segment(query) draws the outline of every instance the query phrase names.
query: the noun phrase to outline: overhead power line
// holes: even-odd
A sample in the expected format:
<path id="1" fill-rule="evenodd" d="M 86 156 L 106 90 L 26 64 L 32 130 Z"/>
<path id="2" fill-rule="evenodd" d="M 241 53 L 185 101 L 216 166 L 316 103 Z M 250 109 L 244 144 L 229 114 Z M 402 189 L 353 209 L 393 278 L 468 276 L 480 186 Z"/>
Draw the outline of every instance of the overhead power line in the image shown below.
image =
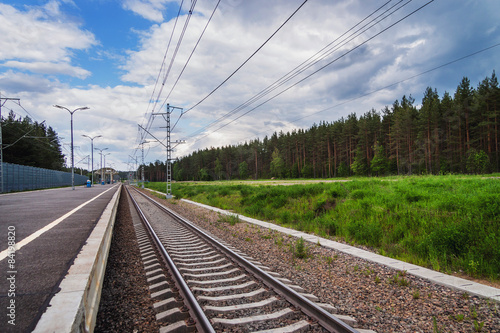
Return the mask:
<path id="1" fill-rule="evenodd" d="M 37 121 L 38 121 L 31 113 L 22 106 L 20 100 L 17 100 L 17 103 L 14 104 L 18 105 L 32 120 Z M 14 102 L 16 101 L 11 101 Z"/>
<path id="2" fill-rule="evenodd" d="M 14 145 L 22 139 L 26 137 L 29 134 L 38 129 L 35 127 L 33 128 L 27 132 L 26 132 L 22 135 L 16 140 L 12 143 L 3 145 L 3 149 L 9 148 L 10 147 Z M 45 124 L 45 120 L 40 124 L 41 126 L 44 122 Z"/>
<path id="3" fill-rule="evenodd" d="M 165 51 L 161 66 L 157 76 L 155 84 L 150 98 L 150 102 L 152 101 L 155 95 L 155 92 L 162 73 L 163 69 L 164 68 L 167 56 L 173 37 L 177 24 L 182 8 L 184 0 L 182 0 L 175 20 L 173 29 L 172 30 L 167 47 Z M 147 109 L 146 114 L 149 113 Z M 150 103 L 148 105 L 148 110 L 149 108 Z"/>
<path id="4" fill-rule="evenodd" d="M 162 85 L 158 94 L 158 96 L 155 101 L 156 104 L 159 101 L 162 91 L 169 76 L 172 67 L 177 55 L 179 49 L 190 21 L 194 8 L 197 2 L 197 0 L 192 0 L 192 4 L 188 14 L 182 31 L 173 54 L 168 68 L 163 80 Z"/>
<path id="5" fill-rule="evenodd" d="M 154 100 L 153 106 L 149 117 L 148 122 L 145 128 L 149 129 L 151 126 L 154 119 L 153 115 L 160 99 L 161 99 L 161 95 L 164 88 L 166 82 L 168 78 L 172 67 L 183 40 L 193 12 L 197 2 L 197 0 L 192 0 L 190 9 L 187 16 L 182 30 L 178 39 L 176 47 L 170 60 L 170 62 L 162 81 L 161 86 L 158 93 L 156 98 Z M 144 131 L 143 133 L 139 133 L 139 137 L 140 141 L 144 141 Z M 137 149 L 134 152 L 134 156 L 136 155 Z M 182 8 L 182 3 L 181 6 L 179 10 Z M 172 40 L 173 31 L 171 38 Z"/>
<path id="6" fill-rule="evenodd" d="M 195 45 L 185 64 L 177 78 L 169 93 L 165 98 L 163 103 L 160 109 L 163 108 L 163 107 L 173 91 L 185 70 L 191 59 L 206 30 L 212 19 L 221 1 L 222 0 L 218 0 L 213 10 L 211 15 L 208 20 L 204 28 Z"/>
<path id="7" fill-rule="evenodd" d="M 469 54 L 448 62 L 424 71 L 417 74 L 396 82 L 369 92 L 351 99 L 342 102 L 335 105 L 316 112 L 310 114 L 296 119 L 291 121 L 292 123 L 306 118 L 311 116 L 317 114 L 324 112 L 351 102 L 373 94 L 389 88 L 399 84 L 413 79 L 450 65 L 481 53 L 500 46 L 500 43 L 498 43 L 485 48 L 480 50 Z"/>
<path id="8" fill-rule="evenodd" d="M 445 63 L 424 71 L 414 75 L 390 84 L 385 86 L 350 99 L 318 111 L 309 114 L 292 120 L 289 122 L 293 123 L 323 112 L 325 112 L 360 99 L 373 94 L 384 90 L 399 84 L 413 79 L 431 72 L 442 68 L 471 57 L 500 46 L 500 43 L 498 43 L 487 47 L 469 54 Z M 259 134 L 263 134 L 266 132 L 261 132 L 251 136 L 254 137 Z M 244 140 L 250 139 L 250 137 Z"/>
<path id="9" fill-rule="evenodd" d="M 274 37 L 277 33 L 305 4 L 309 0 L 305 0 L 280 26 L 253 54 L 243 63 L 227 78 L 207 95 L 206 97 L 201 100 L 196 104 L 183 113 L 184 114 L 191 110 L 200 104 L 210 96 L 230 79 L 237 72 L 256 54 Z M 152 115 L 154 112 L 154 106 L 149 118 L 148 123 L 145 128 L 150 128 L 153 119 Z M 177 124 L 180 118 L 180 116 L 172 127 L 172 131 Z M 144 140 L 143 133 L 140 137 L 140 140 Z M 158 97 L 155 101 L 155 107 L 158 100 Z M 161 88 L 162 90 L 164 85 L 163 83 Z M 137 150 L 137 148 L 134 153 L 134 157 Z M 158 95 L 160 97 L 161 90 Z M 216 7 L 217 9 L 218 2 Z M 215 8 L 214 11 L 215 13 Z"/>
<path id="10" fill-rule="evenodd" d="M 187 109 L 184 113 L 184 115 L 202 103 L 216 91 L 221 87 L 233 76 L 249 61 L 276 35 L 290 20 L 305 4 L 309 0 L 305 0 L 289 17 L 285 20 L 271 36 L 255 51 L 234 71 L 221 83 L 216 87 L 207 95 L 202 99 L 194 105 Z"/>
<path id="11" fill-rule="evenodd" d="M 429 1 L 390 25 L 366 40 L 352 48 L 316 70 L 306 76 L 297 82 L 276 94 L 259 104 L 253 108 L 240 115 L 229 122 L 219 127 L 213 131 L 197 139 L 196 142 L 197 142 L 211 134 L 212 134 L 231 124 L 265 104 L 286 92 L 297 85 L 303 82 L 314 75 L 323 70 L 340 59 L 351 53 L 363 45 L 367 43 L 388 30 L 414 14 L 427 6 L 436 0 L 431 0 Z"/>
<path id="12" fill-rule="evenodd" d="M 204 131 L 225 119 L 239 112 L 270 93 L 280 87 L 322 60 L 328 57 L 334 52 L 385 19 L 412 1 L 410 0 L 381 19 L 376 21 L 378 19 L 403 1 L 403 0 L 400 1 L 377 16 L 371 19 L 371 20 L 338 43 L 334 44 L 369 18 L 374 15 L 393 0 L 388 1 L 345 32 L 319 51 L 270 85 L 248 100 L 229 112 L 189 135 L 190 138 Z M 366 27 L 373 22 L 373 24 L 367 28 Z"/>

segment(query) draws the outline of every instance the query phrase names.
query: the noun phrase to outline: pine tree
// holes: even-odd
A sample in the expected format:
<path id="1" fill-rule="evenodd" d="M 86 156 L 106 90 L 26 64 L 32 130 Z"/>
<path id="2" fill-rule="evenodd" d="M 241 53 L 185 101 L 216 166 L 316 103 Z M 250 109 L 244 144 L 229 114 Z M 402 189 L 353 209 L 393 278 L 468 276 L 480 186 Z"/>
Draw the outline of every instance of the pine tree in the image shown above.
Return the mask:
<path id="1" fill-rule="evenodd" d="M 272 159 L 270 165 L 271 176 L 281 178 L 283 173 L 284 168 L 284 164 L 283 160 L 280 155 L 278 148 L 275 148 L 272 154 Z"/>
<path id="2" fill-rule="evenodd" d="M 238 169 L 239 178 L 242 179 L 247 179 L 248 177 L 248 164 L 244 161 L 239 164 Z"/>
<path id="3" fill-rule="evenodd" d="M 438 93 L 430 87 L 427 87 L 422 102 L 422 106 L 419 111 L 418 115 L 419 131 L 418 139 L 420 146 L 424 153 L 423 154 L 426 173 L 433 173 L 439 171 L 439 130 L 440 108 L 440 101 Z"/>
<path id="4" fill-rule="evenodd" d="M 223 168 L 221 163 L 218 157 L 217 157 L 215 161 L 214 170 L 216 177 L 217 180 L 220 180 L 222 176 L 222 172 Z"/>
<path id="5" fill-rule="evenodd" d="M 351 165 L 351 169 L 352 169 L 355 175 L 364 176 L 368 175 L 369 170 L 368 161 L 366 157 L 365 151 L 361 145 L 358 145 L 358 147 L 356 151 L 354 161 Z"/>
<path id="6" fill-rule="evenodd" d="M 386 157 L 385 156 L 385 151 L 383 145 L 382 145 L 377 142 L 373 147 L 374 153 L 373 159 L 371 160 L 370 167 L 372 172 L 372 176 L 374 174 L 378 176 L 386 174 L 388 166 L 388 161 Z"/>

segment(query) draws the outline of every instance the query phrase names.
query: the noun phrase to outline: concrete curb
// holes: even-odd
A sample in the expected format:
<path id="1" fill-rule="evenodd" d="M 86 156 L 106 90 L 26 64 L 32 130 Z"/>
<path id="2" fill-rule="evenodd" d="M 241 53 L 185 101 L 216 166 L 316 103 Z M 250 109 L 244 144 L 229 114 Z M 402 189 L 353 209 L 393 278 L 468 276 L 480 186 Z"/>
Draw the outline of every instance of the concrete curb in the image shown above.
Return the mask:
<path id="1" fill-rule="evenodd" d="M 181 199 L 182 201 L 202 207 L 222 214 L 238 216 L 240 220 L 284 233 L 298 238 L 302 237 L 305 240 L 315 244 L 319 243 L 322 246 L 333 249 L 376 263 L 398 270 L 404 270 L 409 274 L 426 279 L 434 283 L 454 289 L 466 292 L 470 294 L 491 299 L 496 301 L 500 301 L 500 289 L 481 284 L 471 281 L 442 273 L 429 269 L 380 255 L 345 244 L 295 230 L 287 228 L 271 223 L 251 218 L 224 210 L 185 199 Z"/>
<path id="2" fill-rule="evenodd" d="M 38 322 L 34 332 L 90 332 L 94 330 L 106 265 L 121 191 L 121 184 L 120 184 L 88 239 L 64 278 L 60 284 L 60 290 L 51 300 L 49 306 Z"/>

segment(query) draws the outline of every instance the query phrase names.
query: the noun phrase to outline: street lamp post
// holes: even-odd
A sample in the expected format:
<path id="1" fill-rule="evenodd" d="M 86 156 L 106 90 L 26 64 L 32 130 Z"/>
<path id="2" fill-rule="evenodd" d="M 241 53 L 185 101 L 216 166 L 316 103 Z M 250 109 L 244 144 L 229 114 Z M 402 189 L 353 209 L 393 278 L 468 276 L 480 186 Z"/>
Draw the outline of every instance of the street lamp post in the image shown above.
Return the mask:
<path id="1" fill-rule="evenodd" d="M 101 181 L 102 183 L 103 173 L 103 169 L 102 158 L 103 154 L 102 153 L 103 151 L 109 149 L 107 148 L 99 149 L 101 148 L 95 148 L 93 149 L 98 150 L 100 151 L 101 159 L 100 163 L 101 169 Z"/>
<path id="2" fill-rule="evenodd" d="M 75 188 L 74 183 L 74 157 L 73 138 L 73 115 L 76 111 L 81 110 L 85 110 L 90 108 L 86 107 L 82 107 L 75 109 L 72 111 L 65 107 L 58 105 L 54 105 L 54 107 L 67 110 L 70 113 L 71 117 L 71 151 L 72 171 L 72 190 L 76 189 Z"/>
<path id="3" fill-rule="evenodd" d="M 105 153 L 107 154 L 103 154 L 104 158 L 104 181 L 106 185 L 106 156 L 112 154 L 110 153 Z"/>
<path id="4" fill-rule="evenodd" d="M 91 141 L 91 154 L 92 164 L 91 179 L 92 183 L 91 186 L 94 186 L 93 175 L 93 170 L 94 172 L 93 166 L 94 168 L 93 159 L 93 141 L 95 138 L 102 137 L 102 135 L 100 135 L 92 137 L 85 135 L 81 135 L 84 137 L 86 137 L 90 139 Z"/>

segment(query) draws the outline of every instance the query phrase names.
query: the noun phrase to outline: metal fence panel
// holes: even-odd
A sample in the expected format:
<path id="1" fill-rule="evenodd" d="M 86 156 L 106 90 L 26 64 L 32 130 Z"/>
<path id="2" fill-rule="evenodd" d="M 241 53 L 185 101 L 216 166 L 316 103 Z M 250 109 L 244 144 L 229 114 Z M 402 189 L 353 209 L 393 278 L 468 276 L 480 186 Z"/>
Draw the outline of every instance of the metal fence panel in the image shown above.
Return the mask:
<path id="1" fill-rule="evenodd" d="M 71 186 L 71 173 L 34 167 L 20 165 L 8 163 L 3 163 L 2 167 L 3 173 L 3 188 L 4 192 L 21 191 L 56 187 L 67 186 Z M 74 182 L 75 186 L 87 184 L 86 183 L 89 178 L 86 176 L 75 174 L 74 177 Z"/>

